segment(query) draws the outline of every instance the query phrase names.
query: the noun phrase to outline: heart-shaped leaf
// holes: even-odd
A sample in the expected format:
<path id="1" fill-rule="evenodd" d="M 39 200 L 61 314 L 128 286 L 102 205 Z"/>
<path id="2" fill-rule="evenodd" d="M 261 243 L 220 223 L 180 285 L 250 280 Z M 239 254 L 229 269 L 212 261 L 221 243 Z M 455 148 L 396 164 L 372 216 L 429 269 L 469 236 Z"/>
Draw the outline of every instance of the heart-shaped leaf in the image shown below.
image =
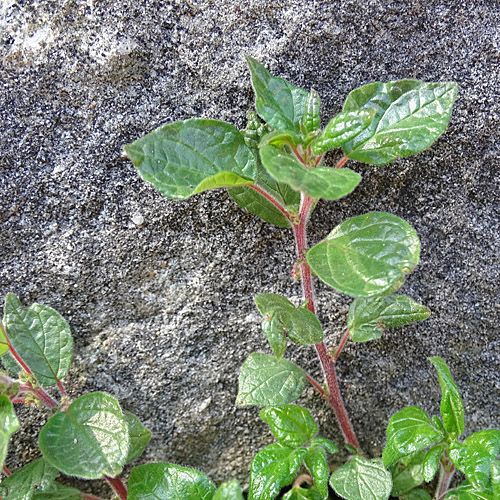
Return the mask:
<path id="1" fill-rule="evenodd" d="M 345 154 L 350 158 L 375 165 L 385 165 L 400 156 L 406 157 L 426 149 L 445 131 L 449 121 L 453 104 L 456 98 L 458 88 L 456 83 L 451 82 L 435 83 L 428 83 L 415 80 L 400 80 L 386 83 L 377 82 L 360 87 L 350 93 L 343 108 L 343 112 L 358 112 L 364 109 L 376 109 L 375 116 L 367 128 L 344 145 Z"/>
<path id="2" fill-rule="evenodd" d="M 491 465 L 498 457 L 500 450 L 500 430 L 491 429 L 476 432 L 471 435 L 463 443 L 452 442 L 449 453 L 451 459 L 457 468 L 466 475 L 471 484 L 477 489 L 483 489 L 488 483 L 491 470 Z"/>
<path id="3" fill-rule="evenodd" d="M 288 184 L 294 190 L 303 192 L 313 198 L 322 198 L 328 200 L 336 200 L 352 192 L 361 180 L 361 176 L 352 170 L 344 168 L 336 168 L 323 167 L 307 168 L 300 163 L 296 158 L 277 147 L 272 145 L 268 145 L 261 148 L 260 155 L 263 165 L 271 175 L 275 179 L 279 182 Z"/>
<path id="4" fill-rule="evenodd" d="M 318 491 L 324 499 L 328 499 L 328 484 L 329 470 L 325 450 L 320 446 L 311 446 L 308 450 L 304 459 L 305 463 L 313 478 L 316 487 Z"/>
<path id="5" fill-rule="evenodd" d="M 384 465 L 389 466 L 401 458 L 412 453 L 422 450 L 432 445 L 443 438 L 443 434 L 434 427 L 431 420 L 425 411 L 415 406 L 408 406 L 391 417 L 387 429 L 387 442 L 383 454 Z"/>
<path id="6" fill-rule="evenodd" d="M 134 467 L 131 472 L 128 484 L 128 491 L 127 500 L 212 500 L 216 489 L 214 484 L 203 474 L 196 470 L 169 463 L 151 463 Z"/>
<path id="7" fill-rule="evenodd" d="M 296 405 L 287 405 L 280 407 L 271 407 L 265 408 L 260 412 L 260 416 L 265 422 L 269 424 L 271 431 L 279 443 L 285 446 L 298 447 L 304 444 L 312 438 L 318 433 L 318 426 L 307 409 Z"/>
<path id="8" fill-rule="evenodd" d="M 58 474 L 57 469 L 53 467 L 42 458 L 40 458 L 17 470 L 10 476 L 2 480 L 0 484 L 0 495 L 3 500 L 31 500 L 38 491 L 46 491 L 50 486 Z"/>
<path id="9" fill-rule="evenodd" d="M 19 421 L 15 413 L 13 405 L 8 396 L 3 393 L 0 397 L 0 467 L 3 466 L 7 453 L 9 437 L 19 428 Z"/>
<path id="10" fill-rule="evenodd" d="M 278 494 L 281 488 L 292 482 L 298 469 L 302 463 L 307 450 L 304 448 L 294 448 L 277 444 L 273 444 L 266 447 L 255 456 L 251 464 L 248 500 L 273 500 Z"/>
<path id="11" fill-rule="evenodd" d="M 378 459 L 369 460 L 360 456 L 355 456 L 348 462 L 334 471 L 330 478 L 330 484 L 336 493 L 347 500 L 387 500 L 390 495 L 392 487 L 392 481 L 391 474 L 383 466 L 382 460 Z"/>
<path id="12" fill-rule="evenodd" d="M 420 242 L 413 228 L 404 220 L 390 214 L 379 212 L 373 212 L 346 220 L 332 231 L 324 241 L 311 248 L 307 253 L 307 261 L 312 269 L 322 281 L 340 292 L 356 297 L 360 295 L 364 297 L 389 293 L 395 291 L 404 283 L 405 275 L 411 272 L 419 260 Z"/>
<path id="13" fill-rule="evenodd" d="M 464 431 L 464 409 L 462 400 L 458 389 L 452 377 L 449 369 L 443 359 L 439 357 L 432 357 L 428 359 L 435 367 L 442 393 L 440 408 L 440 412 L 442 416 L 445 429 L 449 433 L 454 437 L 462 435 Z"/>
<path id="14" fill-rule="evenodd" d="M 16 295 L 8 293 L 6 297 L 4 312 L 4 321 L 9 339 L 13 347 L 33 373 L 39 383 L 44 386 L 53 386 L 66 375 L 71 361 L 73 344 L 71 333 L 68 325 L 59 313 L 52 308 L 35 303 L 29 307 L 23 307 Z"/>
<path id="15" fill-rule="evenodd" d="M 350 112 L 343 112 L 334 117 L 323 131 L 311 145 L 313 152 L 317 155 L 336 148 L 342 145 L 355 137 L 368 127 L 372 120 L 375 114 L 375 110 L 365 109 L 361 109 Z"/>
<path id="16" fill-rule="evenodd" d="M 126 462 L 127 464 L 137 459 L 143 452 L 151 438 L 151 432 L 143 426 L 139 419 L 133 414 L 129 412 L 124 412 L 124 417 L 128 427 L 129 439 L 129 447 Z"/>
<path id="17" fill-rule="evenodd" d="M 126 461 L 129 447 L 129 435 L 127 423 L 116 399 L 105 393 L 96 392 L 83 395 L 75 400 L 66 410 L 51 417 L 42 428 L 39 437 L 39 445 L 45 459 L 52 465 L 65 474 L 86 479 L 96 479 L 106 475 L 114 477 L 120 473 Z"/>
<path id="18" fill-rule="evenodd" d="M 278 360 L 274 357 L 259 353 L 252 353 L 243 364 L 239 376 L 239 389 L 236 403 L 240 405 L 279 406 L 288 404 L 299 398 L 307 382 L 304 371 L 300 367 L 285 359 Z"/>
<path id="19" fill-rule="evenodd" d="M 423 321 L 430 315 L 430 311 L 425 307 L 419 304 L 409 297 L 402 295 L 391 295 L 387 296 L 361 297 L 354 300 L 349 309 L 348 324 L 351 339 L 356 342 L 364 342 L 379 338 L 384 328 L 389 327 L 397 327 L 417 321 Z"/>
<path id="20" fill-rule="evenodd" d="M 124 148 L 126 153 L 137 169 L 142 178 L 155 186 L 165 196 L 175 199 L 184 199 L 194 194 L 210 189 L 248 184 L 252 184 L 256 176 L 256 163 L 254 155 L 247 146 L 241 133 L 232 125 L 221 121 L 200 119 L 190 119 L 185 121 L 166 124 Z"/>
<path id="21" fill-rule="evenodd" d="M 255 107 L 258 113 L 269 125 L 278 130 L 288 130 L 300 132 L 300 122 L 303 117 L 305 106 L 308 96 L 308 92 L 294 86 L 285 80 L 274 76 L 262 65 L 257 61 L 251 57 L 247 56 L 246 58 L 251 74 L 252 82 L 256 97 L 255 102 Z"/>
<path id="22" fill-rule="evenodd" d="M 244 500 L 242 494 L 241 489 L 237 480 L 233 480 L 221 484 L 215 493 L 213 500 Z"/>

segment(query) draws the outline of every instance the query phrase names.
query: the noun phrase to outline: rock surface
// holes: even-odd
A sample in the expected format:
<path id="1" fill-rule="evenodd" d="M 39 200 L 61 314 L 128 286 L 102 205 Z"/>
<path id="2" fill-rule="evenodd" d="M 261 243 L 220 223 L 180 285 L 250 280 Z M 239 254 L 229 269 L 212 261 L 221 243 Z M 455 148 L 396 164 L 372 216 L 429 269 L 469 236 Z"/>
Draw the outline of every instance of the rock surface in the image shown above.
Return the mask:
<path id="1" fill-rule="evenodd" d="M 267 351 L 252 296 L 263 291 L 281 293 L 299 302 L 301 290 L 289 276 L 294 257 L 292 235 L 239 210 L 224 191 L 207 192 L 183 202 L 170 201 L 139 179 L 131 163 L 121 156 L 123 146 L 163 123 L 198 116 L 226 120 L 242 128 L 254 99 L 243 55 L 251 54 L 277 75 L 307 89 L 314 88 L 322 97 L 324 122 L 339 110 L 349 90 L 371 81 L 410 78 L 459 82 L 460 92 L 448 131 L 430 150 L 384 167 L 351 164 L 364 177 L 361 185 L 348 199 L 320 204 L 311 220 L 310 241 L 316 242 L 347 217 L 379 209 L 407 219 L 416 229 L 422 240 L 421 263 L 402 290 L 431 308 L 433 315 L 425 323 L 387 332 L 372 344 L 348 344 L 338 364 L 342 392 L 364 451 L 379 455 L 385 442 L 384 427 L 392 413 L 409 404 L 418 404 L 432 413 L 438 412 L 440 391 L 427 357 L 438 354 L 447 361 L 465 400 L 467 433 L 500 425 L 499 254 L 499 133 L 500 11 L 496 2 L 479 0 L 469 5 L 453 0 L 397 1 L 221 0 L 161 1 L 66 0 L 62 2 L 6 0 L 0 5 L 1 115 L 0 158 L 2 194 L 0 205 L 2 231 L 0 293 L 15 292 L 25 304 L 40 302 L 56 308 L 68 320 L 75 338 L 74 362 L 66 384 L 72 398 L 86 391 L 105 390 L 118 398 L 124 408 L 137 414 L 154 434 L 143 460 L 171 461 L 201 469 L 217 482 L 234 477 L 246 484 L 251 456 L 272 439 L 256 408 L 236 408 L 238 369 L 251 350 Z M 349 299 L 317 283 L 318 304 L 329 345 L 334 346 L 344 330 Z M 16 434 L 7 463 L 12 468 L 38 454 L 33 436 L 37 428 L 37 411 L 22 411 L 23 429 Z M 332 412 L 308 388 L 301 401 L 319 420 L 323 435 L 342 443 Z M 321 377 L 313 350 L 300 347 L 291 356 L 316 377 Z M 85 490 L 106 493 L 106 486 L 85 484 Z"/>

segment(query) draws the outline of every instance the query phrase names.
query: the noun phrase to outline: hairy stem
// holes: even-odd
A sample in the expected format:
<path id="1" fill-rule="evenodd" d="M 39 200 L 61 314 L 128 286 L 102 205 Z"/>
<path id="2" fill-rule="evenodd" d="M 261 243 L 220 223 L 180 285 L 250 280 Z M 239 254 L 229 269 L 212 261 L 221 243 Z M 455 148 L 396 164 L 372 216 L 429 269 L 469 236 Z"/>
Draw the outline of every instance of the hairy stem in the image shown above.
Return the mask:
<path id="1" fill-rule="evenodd" d="M 253 189 L 263 196 L 277 208 L 287 219 L 287 220 L 291 222 L 291 218 L 289 213 L 285 210 L 283 206 L 279 203 L 271 196 L 262 189 L 254 184 L 252 184 L 247 186 Z"/>
<path id="2" fill-rule="evenodd" d="M 436 490 L 435 499 L 440 500 L 444 498 L 448 492 L 452 478 L 456 469 L 454 465 L 449 458 L 446 451 L 441 460 L 440 473 L 438 484 Z"/>
<path id="3" fill-rule="evenodd" d="M 335 413 L 346 442 L 347 443 L 359 448 L 359 443 L 356 437 L 341 396 L 336 375 L 334 362 L 328 353 L 324 341 L 315 345 L 326 379 L 328 390 L 328 400 Z M 307 308 L 315 314 L 314 291 L 311 273 L 311 270 L 305 258 L 305 253 L 307 246 L 307 238 L 306 227 L 309 215 L 314 203 L 313 199 L 303 194 L 299 216 L 299 224 L 293 226 L 301 274 L 301 278 L 304 297 L 307 302 Z"/>
<path id="4" fill-rule="evenodd" d="M 325 391 L 317 381 L 306 373 L 306 378 L 311 384 L 314 387 L 324 396 L 325 396 Z"/>
<path id="5" fill-rule="evenodd" d="M 345 154 L 341 160 L 336 164 L 335 168 L 341 168 L 348 160 L 348 158 Z"/>
<path id="6" fill-rule="evenodd" d="M 6 344 L 8 347 L 11 353 L 19 364 L 20 364 L 24 371 L 28 372 L 27 373 L 32 375 L 31 371 L 21 358 L 13 347 L 7 335 L 6 330 L 3 325 L 1 321 L 0 322 L 0 329 L 2 333 L 6 340 Z M 5 343 L 1 343 L 4 344 L 5 346 Z"/>
<path id="7" fill-rule="evenodd" d="M 337 360 L 345 345 L 348 339 L 349 339 L 350 331 L 348 330 L 343 336 L 339 344 L 339 345 L 336 349 L 333 356 L 335 362 Z"/>
<path id="8" fill-rule="evenodd" d="M 119 476 L 112 478 L 108 476 L 105 476 L 106 481 L 108 482 L 120 500 L 127 500 L 127 490 L 125 486 L 119 477 Z"/>

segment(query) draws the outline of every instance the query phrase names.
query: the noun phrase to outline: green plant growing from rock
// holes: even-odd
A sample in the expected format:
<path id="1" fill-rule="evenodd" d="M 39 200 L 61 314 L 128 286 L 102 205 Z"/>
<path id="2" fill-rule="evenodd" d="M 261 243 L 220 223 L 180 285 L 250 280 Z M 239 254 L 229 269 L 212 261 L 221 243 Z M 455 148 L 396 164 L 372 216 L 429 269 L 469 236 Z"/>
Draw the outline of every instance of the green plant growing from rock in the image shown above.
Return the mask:
<path id="1" fill-rule="evenodd" d="M 455 83 L 426 83 L 411 79 L 366 85 L 350 93 L 341 112 L 320 130 L 320 97 L 271 75 L 258 61 L 248 57 L 258 114 L 250 113 L 247 128 L 241 132 L 228 123 L 214 120 L 194 119 L 167 124 L 124 148 L 142 177 L 168 197 L 181 200 L 208 189 L 226 188 L 237 204 L 272 224 L 293 229 L 297 256 L 292 271 L 303 287 L 303 303 L 298 305 L 275 293 L 259 294 L 254 298 L 272 354 L 252 353 L 241 367 L 237 404 L 262 406 L 261 418 L 268 423 L 276 441 L 259 452 L 252 461 L 248 499 L 320 500 L 328 498 L 329 487 L 346 500 L 387 500 L 391 495 L 404 500 L 431 500 L 430 494 L 421 486 L 439 474 L 435 500 L 492 500 L 500 497 L 500 431 L 492 429 L 474 433 L 463 441 L 458 440 L 464 431 L 464 409 L 460 394 L 443 359 L 431 357 L 442 391 L 441 418 L 429 416 L 416 405 L 402 409 L 389 420 L 386 445 L 382 458 L 369 458 L 363 453 L 341 398 L 334 365 L 347 341 L 366 342 L 379 338 L 386 327 L 396 327 L 428 318 L 429 310 L 405 295 L 395 294 L 419 261 L 420 241 L 410 224 L 391 214 L 376 212 L 353 217 L 334 228 L 323 240 L 309 248 L 306 224 L 319 199 L 336 200 L 353 192 L 362 177 L 344 166 L 350 158 L 378 166 L 419 152 L 430 146 L 446 129 L 457 92 Z M 134 415 L 122 411 L 117 400 L 104 393 L 89 393 L 70 402 L 62 384 L 71 360 L 72 342 L 68 326 L 55 310 L 36 304 L 25 308 L 11 293 L 6 298 L 0 348 L 5 371 L 0 376 L 0 451 L 4 462 L 9 438 L 20 426 L 12 406 L 17 402 L 43 404 L 54 412 L 40 432 L 39 443 L 43 457 L 13 473 L 4 467 L 7 477 L 0 485 L 0 497 L 4 500 L 29 499 L 89 499 L 96 498 L 55 482 L 58 472 L 87 479 L 106 478 L 120 500 L 243 500 L 243 494 L 237 480 L 224 483 L 218 488 L 200 471 L 169 463 L 142 464 L 133 468 L 126 488 L 119 477 L 124 465 L 139 457 L 151 436 Z M 335 443 L 317 436 L 319 428 L 309 411 L 292 403 L 310 382 L 333 408 L 351 458 L 330 474 L 327 456 L 338 451 Z M 314 275 L 336 290 L 353 297 L 345 333 L 335 348 L 329 349 L 324 342 L 322 326 L 317 318 L 313 284 Z M 325 376 L 324 384 L 312 379 L 304 369 L 284 358 L 289 343 L 314 346 Z M 334 168 L 322 165 L 324 153 L 340 147 L 345 155 Z M 450 482 L 456 469 L 467 477 L 461 485 L 450 490 Z M 57 402 L 43 388 L 56 385 L 62 398 Z M 308 474 L 298 474 L 305 464 Z"/>

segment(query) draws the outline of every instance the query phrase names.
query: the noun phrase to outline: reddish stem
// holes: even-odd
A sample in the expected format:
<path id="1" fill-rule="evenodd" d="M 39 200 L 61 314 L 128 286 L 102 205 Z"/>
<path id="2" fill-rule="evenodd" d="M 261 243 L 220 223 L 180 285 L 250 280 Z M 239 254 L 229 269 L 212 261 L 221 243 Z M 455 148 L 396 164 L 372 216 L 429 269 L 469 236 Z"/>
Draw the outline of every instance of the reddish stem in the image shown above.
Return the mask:
<path id="1" fill-rule="evenodd" d="M 340 168 L 348 161 L 348 157 L 344 155 L 344 157 L 336 164 L 335 168 Z"/>
<path id="2" fill-rule="evenodd" d="M 57 380 L 57 386 L 62 396 L 65 397 L 67 396 L 67 394 L 61 381 L 59 380 Z"/>
<path id="3" fill-rule="evenodd" d="M 306 373 L 306 379 L 324 396 L 325 396 L 325 391 L 317 381 Z"/>
<path id="4" fill-rule="evenodd" d="M 339 345 L 335 351 L 333 358 L 334 362 L 337 360 L 345 345 L 350 335 L 350 331 L 348 330 L 343 336 L 339 344 Z"/>
<path id="5" fill-rule="evenodd" d="M 450 485 L 452 479 L 455 471 L 455 465 L 451 461 L 448 456 L 446 451 L 441 460 L 440 474 L 439 478 L 435 496 L 437 500 L 441 500 L 445 497 L 448 492 Z"/>
<path id="6" fill-rule="evenodd" d="M 3 467 L 3 471 L 7 477 L 11 475 L 11 473 L 8 468 L 4 465 Z"/>
<path id="7" fill-rule="evenodd" d="M 83 493 L 82 494 L 82 498 L 85 500 L 103 500 L 102 498 L 87 494 Z"/>
<path id="8" fill-rule="evenodd" d="M 357 448 L 360 447 L 341 397 L 340 391 L 336 375 L 334 362 L 328 353 L 325 344 L 322 342 L 315 345 L 325 376 L 328 388 L 328 400 L 335 413 L 346 442 Z M 299 224 L 293 226 L 297 249 L 298 257 L 301 269 L 301 278 L 304 297 L 307 302 L 307 308 L 315 314 L 314 293 L 311 270 L 305 258 L 305 251 L 307 246 L 306 225 L 314 200 L 303 194 L 299 218 Z"/>
<path id="9" fill-rule="evenodd" d="M 0 327 L 1 331 L 5 338 L 7 343 L 7 345 L 11 353 L 23 369 L 23 370 L 32 375 L 31 371 L 21 358 L 13 347 L 8 337 L 5 329 L 1 321 L 0 322 Z M 4 341 L 1 343 L 5 345 Z"/>
<path id="10" fill-rule="evenodd" d="M 247 186 L 253 189 L 263 196 L 275 206 L 291 223 L 291 219 L 290 214 L 285 210 L 283 206 L 279 203 L 271 196 L 259 187 L 254 184 L 252 184 Z"/>
<path id="11" fill-rule="evenodd" d="M 120 500 L 127 500 L 127 490 L 125 486 L 119 477 L 119 476 L 112 478 L 108 476 L 105 476 L 106 481 L 109 483 L 113 490 L 117 495 Z"/>

